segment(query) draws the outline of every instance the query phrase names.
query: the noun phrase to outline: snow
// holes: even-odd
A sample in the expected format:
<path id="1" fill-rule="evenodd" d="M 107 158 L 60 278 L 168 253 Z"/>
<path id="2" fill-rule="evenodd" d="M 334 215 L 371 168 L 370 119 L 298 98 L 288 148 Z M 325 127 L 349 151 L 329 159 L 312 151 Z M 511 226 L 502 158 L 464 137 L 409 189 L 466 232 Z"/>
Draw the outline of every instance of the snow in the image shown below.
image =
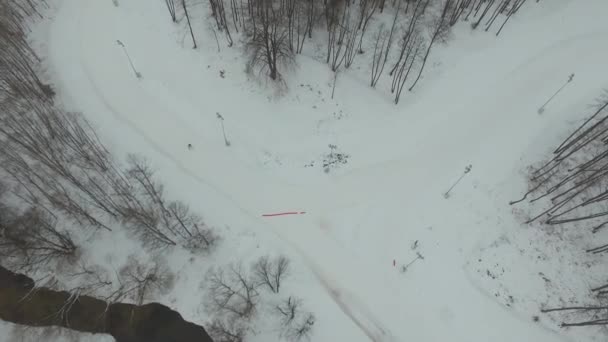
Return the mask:
<path id="1" fill-rule="evenodd" d="M 212 32 L 202 25 L 197 30 L 200 48 L 192 51 L 183 27 L 173 26 L 162 1 L 122 0 L 117 8 L 108 0 L 59 0 L 50 25 L 36 33 L 39 50 L 44 51 L 49 76 L 58 91 L 60 106 L 85 113 L 111 151 L 122 157 L 133 151 L 148 157 L 173 197 L 185 200 L 225 237 L 216 253 L 191 260 L 179 252 L 168 256 L 179 280 L 167 303 L 189 320 L 203 324 L 210 318 L 204 307 L 200 284 L 209 265 L 243 261 L 247 264 L 260 254 L 286 253 L 294 260 L 294 273 L 288 289 L 302 298 L 316 317 L 314 341 L 537 341 L 590 341 L 602 339 L 601 330 L 560 330 L 552 320 L 532 321 L 540 306 L 550 300 L 537 272 L 556 274 L 572 260 L 552 257 L 560 241 L 546 242 L 544 236 L 521 225 L 522 220 L 507 204 L 525 191 L 524 167 L 545 157 L 572 125 L 587 115 L 587 106 L 608 82 L 599 70 L 608 58 L 605 41 L 608 25 L 602 16 L 608 6 L 604 0 L 588 0 L 584 6 L 573 0 L 530 2 L 505 28 L 499 37 L 460 26 L 447 45 L 436 47 L 421 84 L 396 107 L 381 86 L 375 90 L 368 87 L 367 62 L 360 58 L 352 69 L 339 75 L 334 100 L 330 99 L 333 76 L 328 67 L 313 56 L 298 56 L 298 67 L 286 75 L 286 91 L 247 77 L 241 50 L 223 45 L 219 54 Z M 101 264 L 109 262 L 103 255 L 115 255 L 116 265 L 138 247 L 127 239 L 105 239 L 88 258 Z M 321 167 L 322 155 L 329 153 L 328 143 L 350 156 L 348 163 L 326 174 Z M 574 72 L 575 80 L 538 116 L 537 109 Z M 565 280 L 563 293 L 584 293 L 585 283 Z M 442 195 L 471 163 L 472 169 L 445 200 Z M 117 40 L 123 41 L 142 79 L 136 78 Z M 301 215 L 262 218 L 262 214 L 283 211 L 306 211 Z M 231 146 L 226 148 L 216 113 L 222 114 Z M 260 331 L 251 341 L 276 340 L 274 331 Z M 416 258 L 416 251 L 423 256 L 403 273 L 398 268 Z M 542 250 L 548 258 L 535 260 L 531 250 Z M 500 280 L 488 280 L 489 273 Z"/>
<path id="2" fill-rule="evenodd" d="M 65 329 L 54 329 L 52 330 L 19 326 L 0 320 L 0 341 L 5 342 L 35 342 L 42 341 L 65 342 L 114 342 L 114 340 L 111 336 L 105 335 L 82 333 L 75 332 Z"/>

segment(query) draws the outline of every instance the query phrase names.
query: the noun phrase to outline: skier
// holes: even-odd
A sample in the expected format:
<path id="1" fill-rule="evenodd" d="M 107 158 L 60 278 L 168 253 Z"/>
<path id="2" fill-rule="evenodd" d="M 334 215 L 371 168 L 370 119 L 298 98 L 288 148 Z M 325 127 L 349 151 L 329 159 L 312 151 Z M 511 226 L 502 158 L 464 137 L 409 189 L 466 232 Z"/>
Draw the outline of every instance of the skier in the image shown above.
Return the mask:
<path id="1" fill-rule="evenodd" d="M 192 144 L 188 144 L 187 147 L 189 150 L 192 150 L 193 147 Z"/>

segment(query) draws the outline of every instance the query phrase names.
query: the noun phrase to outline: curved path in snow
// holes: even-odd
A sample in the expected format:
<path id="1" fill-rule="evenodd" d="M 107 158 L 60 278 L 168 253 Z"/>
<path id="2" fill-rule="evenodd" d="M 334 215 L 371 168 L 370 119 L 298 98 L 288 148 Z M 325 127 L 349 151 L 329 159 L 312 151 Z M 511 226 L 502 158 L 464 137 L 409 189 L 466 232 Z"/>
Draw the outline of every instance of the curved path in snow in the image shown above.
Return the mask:
<path id="1" fill-rule="evenodd" d="M 361 329 L 360 341 L 431 341 L 494 342 L 566 340 L 493 302 L 471 285 L 462 268 L 469 252 L 482 236 L 498 235 L 478 219 L 480 215 L 493 216 L 495 198 L 490 195 L 464 191 L 477 198 L 446 202 L 440 195 L 466 164 L 472 163 L 475 182 L 488 186 L 505 181 L 515 173 L 521 155 L 535 143 L 535 138 L 548 129 L 562 127 L 571 110 L 577 110 L 604 84 L 596 69 L 608 60 L 608 51 L 603 44 L 608 27 L 600 22 L 585 30 L 572 29 L 566 36 L 551 31 L 557 22 L 565 25 L 564 32 L 576 25 L 563 19 L 564 13 L 588 13 L 574 8 L 575 2 L 565 1 L 539 23 L 511 23 L 509 27 L 527 37 L 524 43 L 508 38 L 472 53 L 446 72 L 403 113 L 382 121 L 369 121 L 367 128 L 370 138 L 360 150 L 373 160 L 374 149 L 395 149 L 390 160 L 367 163 L 329 181 L 325 179 L 304 186 L 286 183 L 240 160 L 240 150 L 233 154 L 217 143 L 208 126 L 218 122 L 198 119 L 206 108 L 172 86 L 191 78 L 188 68 L 205 67 L 200 54 L 183 53 L 174 43 L 171 25 L 158 24 L 163 4 L 145 5 L 140 1 L 115 8 L 109 0 L 63 0 L 50 32 L 49 59 L 67 106 L 82 110 L 99 127 L 114 150 L 135 149 L 155 156 L 162 172 L 173 169 L 177 179 L 166 179 L 173 187 L 203 193 L 217 204 L 202 205 L 212 211 L 238 207 L 240 223 L 270 230 L 295 248 L 341 311 Z M 409 247 L 403 237 L 414 225 L 437 226 L 420 271 L 406 278 L 378 260 Z M 387 245 L 371 258 L 365 244 L 350 245 L 343 237 L 372 211 L 388 220 L 363 232 Z M 576 87 L 563 96 L 562 111 L 537 116 L 536 110 L 543 100 L 572 70 L 577 72 Z M 192 84 L 207 102 L 224 101 L 228 107 L 247 96 L 246 91 L 221 97 L 235 90 L 228 85 L 204 81 Z M 144 79 L 136 80 L 125 63 L 123 52 L 116 44 L 116 39 L 122 39 L 135 56 Z M 259 214 L 282 209 L 306 210 L 308 214 L 264 220 Z M 250 115 L 268 108 L 252 99 Z M 184 147 L 195 140 L 195 156 Z M 284 208 L 297 203 L 298 208 Z"/>

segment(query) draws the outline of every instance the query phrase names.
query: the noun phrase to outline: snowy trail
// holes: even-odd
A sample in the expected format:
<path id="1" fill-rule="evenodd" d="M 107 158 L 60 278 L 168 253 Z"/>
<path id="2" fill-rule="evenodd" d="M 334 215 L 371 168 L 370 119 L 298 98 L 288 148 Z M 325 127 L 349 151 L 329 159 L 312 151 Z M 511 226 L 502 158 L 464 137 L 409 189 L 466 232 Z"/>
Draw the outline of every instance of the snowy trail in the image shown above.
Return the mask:
<path id="1" fill-rule="evenodd" d="M 361 153 L 372 161 L 331 180 L 301 186 L 280 181 L 229 154 L 209 136 L 209 128 L 192 119 L 200 116 L 200 103 L 191 103 L 188 97 L 172 90 L 161 78 L 163 73 L 151 71 L 152 62 L 143 62 L 144 80 L 137 81 L 126 67 L 123 53 L 115 45 L 115 40 L 127 36 L 126 43 L 137 52 L 178 49 L 165 38 L 149 43 L 145 38 L 158 32 L 144 25 L 134 28 L 127 15 L 107 2 L 88 0 L 64 0 L 51 34 L 51 64 L 58 70 L 70 70 L 57 74 L 65 97 L 108 133 L 117 123 L 128 127 L 116 128 L 116 134 L 135 146 L 146 146 L 177 169 L 182 182 L 209 196 L 218 196 L 240 211 L 245 221 L 261 229 L 269 229 L 294 246 L 335 303 L 363 332 L 362 341 L 386 342 L 407 340 L 440 341 L 446 333 L 436 325 L 448 326 L 453 340 L 467 342 L 506 341 L 556 341 L 565 339 L 521 319 L 486 297 L 472 285 L 463 269 L 463 257 L 459 249 L 470 250 L 484 233 L 484 225 L 472 225 L 475 214 L 467 216 L 462 213 L 471 202 L 438 201 L 445 188 L 468 162 L 475 164 L 472 178 L 485 185 L 506 179 L 513 171 L 513 165 L 537 135 L 551 125 L 557 125 L 569 114 L 567 110 L 541 117 L 536 115 L 539 99 L 547 93 L 547 79 L 561 80 L 567 72 L 563 67 L 577 65 L 577 89 L 565 97 L 572 101 L 603 86 L 595 67 L 608 59 L 606 51 L 599 43 L 608 31 L 595 30 L 533 46 L 533 58 L 520 56 L 502 64 L 495 74 L 477 76 L 480 83 L 471 83 L 472 89 L 460 89 L 457 105 L 431 100 L 448 96 L 472 66 L 494 57 L 495 52 L 483 50 L 452 71 L 445 74 L 446 82 L 422 94 L 408 110 L 416 114 L 413 120 L 405 115 L 368 127 L 375 140 L 374 146 L 361 146 Z M 429 252 L 445 253 L 441 259 L 429 256 L 419 272 L 405 280 L 390 267 L 378 266 L 377 260 L 354 250 L 366 245 L 350 247 L 334 235 L 343 225 L 334 223 L 337 214 L 363 218 L 369 208 L 410 226 L 425 224 L 440 227 L 434 237 L 439 247 L 430 247 Z M 391 244 L 378 259 L 397 251 L 391 250 L 402 242 L 402 228 L 374 227 Z M 294 217 L 259 219 L 259 214 L 295 204 L 308 213 Z M 400 146 L 406 147 L 377 163 L 373 149 L 394 144 L 396 135 Z M 178 78 L 190 70 L 179 68 L 179 56 L 171 60 Z M 467 328 L 487 320 L 498 324 L 473 330 Z M 184 146 L 196 140 L 194 153 L 187 151 Z M 468 227 L 466 232 L 448 228 L 456 226 Z M 155 62 L 161 66 L 164 60 L 160 56 Z M 462 311 L 462 302 L 467 304 L 466 312 Z M 353 147 L 360 140 L 353 136 Z M 436 217 L 435 211 L 443 212 L 442 217 Z M 441 139 L 429 138 L 437 133 Z M 553 11 L 559 15 L 560 6 Z"/>

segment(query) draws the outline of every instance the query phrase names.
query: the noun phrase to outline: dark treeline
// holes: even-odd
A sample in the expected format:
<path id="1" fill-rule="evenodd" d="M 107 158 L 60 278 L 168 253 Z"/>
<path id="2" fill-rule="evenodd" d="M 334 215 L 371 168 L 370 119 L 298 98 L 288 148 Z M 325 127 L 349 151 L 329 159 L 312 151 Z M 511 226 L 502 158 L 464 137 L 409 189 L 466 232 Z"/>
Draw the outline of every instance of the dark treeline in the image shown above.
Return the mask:
<path id="1" fill-rule="evenodd" d="M 224 34 L 229 46 L 233 46 L 237 34 L 242 35 L 249 58 L 248 69 L 252 72 L 260 73 L 278 81 L 282 71 L 295 61 L 295 55 L 303 53 L 307 42 L 315 35 L 325 36 L 326 45 L 325 61 L 335 73 L 351 67 L 356 59 L 366 59 L 371 66 L 370 75 L 370 84 L 373 88 L 386 73 L 391 79 L 390 89 L 397 104 L 404 89 L 412 90 L 420 80 L 434 46 L 446 40 L 451 28 L 460 22 L 469 22 L 472 29 L 494 30 L 498 36 L 512 16 L 521 9 L 526 0 L 442 0 L 438 1 L 424 0 L 209 0 L 209 5 L 216 30 Z M 176 6 L 181 7 L 188 24 L 194 45 L 195 39 L 187 9 L 195 4 L 181 0 L 166 0 L 171 18 L 175 20 Z"/>
<path id="2" fill-rule="evenodd" d="M 99 297 L 111 304 L 124 300 L 130 300 L 140 305 L 171 289 L 175 278 L 163 259 L 141 260 L 131 257 L 123 267 L 112 272 L 81 258 L 81 243 L 100 234 L 111 234 L 116 230 L 125 230 L 150 251 L 175 247 L 184 248 L 194 253 L 208 251 L 219 241 L 215 232 L 183 202 L 167 199 L 163 186 L 156 178 L 152 169 L 142 157 L 131 155 L 125 163 L 118 162 L 103 145 L 88 122 L 79 113 L 68 113 L 55 105 L 53 88 L 42 81 L 39 72 L 40 60 L 27 41 L 28 23 L 41 17 L 46 5 L 43 0 L 0 1 L 0 178 L 0 265 L 8 270 L 28 272 L 34 276 L 54 273 L 53 279 L 44 278 L 41 287 L 58 288 L 66 281 L 71 284 L 67 292 L 52 298 L 64 300 L 55 315 L 77 320 L 75 310 L 90 294 Z M 2 305 L 24 299 L 23 293 L 8 289 Z M 58 272 L 58 266 L 67 266 L 68 272 Z M 36 286 L 30 296 L 42 294 Z M 44 324 L 33 320 L 27 324 Z M 68 324 L 63 318 L 58 323 Z"/>
<path id="3" fill-rule="evenodd" d="M 217 239 L 212 230 L 206 226 L 199 216 L 191 212 L 186 204 L 166 198 L 162 184 L 155 179 L 153 170 L 141 156 L 130 156 L 124 166 L 112 157 L 83 116 L 77 113 L 68 113 L 56 107 L 53 100 L 54 93 L 51 87 L 40 80 L 37 71 L 39 59 L 27 42 L 27 18 L 31 17 L 44 2 L 21 0 L 0 3 L 0 166 L 5 183 L 0 188 L 0 198 L 3 204 L 0 208 L 0 255 L 3 263 L 17 269 L 26 269 L 60 258 L 74 257 L 78 248 L 71 232 L 57 228 L 59 222 L 70 221 L 70 227 L 86 230 L 111 230 L 120 227 L 139 237 L 146 246 L 153 248 L 180 246 L 193 251 L 210 249 Z"/>
<path id="4" fill-rule="evenodd" d="M 550 226 L 562 225 L 572 230 L 582 231 L 586 230 L 594 236 L 594 244 L 585 249 L 587 253 L 598 254 L 608 253 L 608 242 L 599 238 L 597 234 L 608 228 L 608 92 L 604 92 L 595 104 L 592 115 L 576 129 L 553 151 L 553 155 L 547 162 L 531 171 L 529 176 L 530 190 L 520 199 L 510 204 L 521 203 L 525 201 L 533 205 L 540 205 L 542 209 L 531 217 L 526 223 L 540 222 Z M 563 322 L 562 327 L 575 326 L 608 325 L 608 308 L 605 304 L 608 297 L 608 283 L 592 284 L 590 291 L 595 304 L 545 309 L 543 312 L 561 312 L 578 313 L 581 319 L 575 322 Z"/>
<path id="5" fill-rule="evenodd" d="M 111 334 L 120 342 L 212 341 L 203 328 L 183 320 L 179 314 L 159 304 L 146 304 L 173 289 L 176 277 L 161 252 L 171 248 L 182 248 L 192 253 L 210 252 L 220 239 L 184 202 L 168 199 L 152 169 L 142 157 L 131 154 L 123 164 L 110 154 L 84 117 L 78 113 L 68 113 L 55 104 L 53 88 L 41 80 L 38 70 L 41 61 L 27 42 L 28 23 L 41 13 L 45 4 L 43 0 L 0 1 L 0 177 L 0 319 L 31 326 L 59 326 L 85 332 Z M 201 286 L 209 313 L 209 331 L 216 342 L 243 342 L 250 334 L 258 333 L 256 317 L 262 320 L 274 320 L 280 337 L 295 342 L 311 337 L 315 319 L 297 296 L 279 294 L 283 279 L 288 275 L 289 261 L 284 257 L 262 257 L 248 267 L 212 268 Z M 133 253 L 116 269 L 110 270 L 83 257 L 84 247 L 101 234 L 113 234 L 118 230 L 124 230 L 146 249 L 150 257 L 142 258 Z M 256 27 L 261 41 L 275 37 L 271 8 L 260 7 L 252 10 L 265 12 Z M 167 0 L 167 7 L 176 21 L 184 12 L 187 1 L 175 4 Z M 277 45 L 270 56 L 257 56 L 262 65 L 270 58 L 278 63 L 284 51 Z M 272 307 L 272 317 L 258 315 L 258 306 Z M 24 276 L 12 272 L 26 272 L 37 281 Z"/>

